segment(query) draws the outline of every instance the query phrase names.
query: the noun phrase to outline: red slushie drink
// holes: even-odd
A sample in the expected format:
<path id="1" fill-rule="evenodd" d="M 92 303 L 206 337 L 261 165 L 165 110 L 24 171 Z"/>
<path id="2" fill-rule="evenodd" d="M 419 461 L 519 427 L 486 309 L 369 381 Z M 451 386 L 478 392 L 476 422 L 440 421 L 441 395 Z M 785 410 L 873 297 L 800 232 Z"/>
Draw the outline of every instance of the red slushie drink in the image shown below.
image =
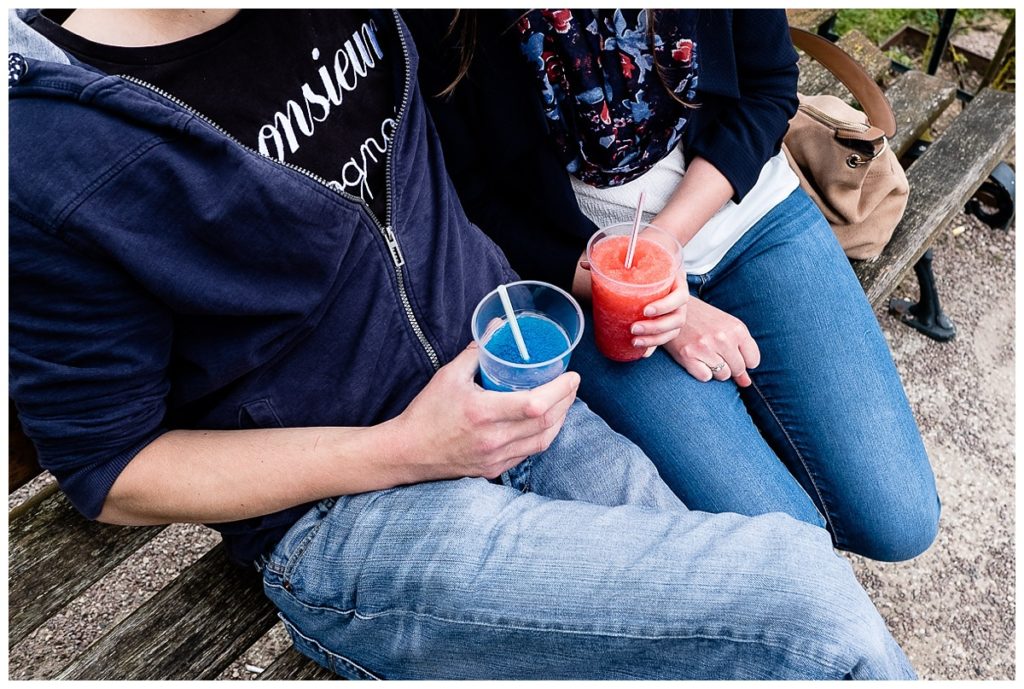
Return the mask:
<path id="1" fill-rule="evenodd" d="M 632 224 L 622 224 L 599 230 L 588 243 L 587 253 L 591 268 L 593 309 L 596 345 L 601 353 L 610 359 L 623 362 L 636 360 L 642 357 L 647 348 L 633 346 L 631 328 L 637 321 L 647 320 L 642 311 L 647 305 L 669 294 L 674 287 L 682 259 L 682 248 L 672 235 L 651 225 L 642 225 L 635 248 L 631 268 L 624 267 L 632 228 Z"/>

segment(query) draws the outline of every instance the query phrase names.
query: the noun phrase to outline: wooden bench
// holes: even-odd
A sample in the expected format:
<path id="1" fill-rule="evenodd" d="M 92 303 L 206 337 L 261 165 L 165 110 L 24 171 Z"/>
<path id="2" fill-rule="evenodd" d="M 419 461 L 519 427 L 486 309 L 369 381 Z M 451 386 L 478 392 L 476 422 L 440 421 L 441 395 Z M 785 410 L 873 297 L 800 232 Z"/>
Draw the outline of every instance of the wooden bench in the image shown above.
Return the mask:
<path id="1" fill-rule="evenodd" d="M 277 622 L 276 610 L 263 595 L 258 574 L 232 566 L 217 545 L 160 591 L 80 653 L 54 677 L 61 679 L 214 679 Z M 95 523 L 82 518 L 53 483 L 9 512 L 9 622 L 8 643 L 10 649 L 159 534 L 166 527 L 121 527 Z M 40 473 L 33 446 L 22 433 L 12 404 L 9 414 L 9 490 L 15 490 Z M 290 648 L 261 673 L 260 679 L 328 679 L 333 675 Z"/>
<path id="2" fill-rule="evenodd" d="M 879 257 L 865 261 L 853 261 L 854 269 L 872 306 L 880 307 L 930 247 L 938 235 L 962 209 L 1012 147 L 1015 135 L 1014 94 L 985 89 L 976 96 L 932 145 L 906 168 L 911 193 L 906 211 L 891 240 Z M 898 131 L 890 145 L 902 157 L 956 98 L 956 88 L 953 83 L 918 71 L 907 71 L 897 76 L 886 92 L 897 120 Z M 852 31 L 836 43 L 852 55 L 881 83 L 890 76 L 890 60 L 860 32 Z M 820 65 L 801 56 L 800 91 L 809 94 L 825 93 L 849 99 L 849 92 Z M 787 10 L 791 24 L 814 32 L 835 16 L 835 10 Z"/>
<path id="3" fill-rule="evenodd" d="M 231 567 L 218 545 L 178 575 L 172 582 L 84 649 L 54 676 L 64 679 L 202 679 L 216 677 L 276 623 L 276 612 L 263 595 L 257 574 Z M 9 512 L 9 649 L 17 644 L 162 532 L 163 527 L 132 528 L 103 525 L 81 518 L 54 484 Z M 872 304 L 878 307 L 1008 151 L 1014 139 L 1013 94 L 984 90 L 908 170 L 911 192 L 907 212 L 888 247 L 876 260 L 855 262 L 855 270 Z M 887 90 L 901 130 L 890 144 L 899 154 L 907 150 L 955 98 L 954 85 L 916 71 L 899 75 Z M 9 487 L 12 492 L 40 473 L 31 443 L 20 433 L 13 407 L 10 412 Z M 258 676 L 262 679 L 325 679 L 331 674 L 289 648 Z M 879 80 L 888 75 L 889 62 L 861 36 L 851 36 L 843 42 Z M 805 93 L 839 92 L 837 85 L 813 66 L 802 64 Z M 827 12 L 804 9 L 806 22 L 827 21 Z"/>

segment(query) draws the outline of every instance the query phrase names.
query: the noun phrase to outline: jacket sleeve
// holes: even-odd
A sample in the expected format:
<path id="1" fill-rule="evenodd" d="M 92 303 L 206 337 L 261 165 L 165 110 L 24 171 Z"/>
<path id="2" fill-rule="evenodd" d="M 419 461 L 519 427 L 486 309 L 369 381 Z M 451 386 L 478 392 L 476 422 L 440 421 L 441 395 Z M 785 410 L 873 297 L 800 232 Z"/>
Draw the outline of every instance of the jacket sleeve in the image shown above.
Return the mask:
<path id="1" fill-rule="evenodd" d="M 687 158 L 701 157 L 707 160 L 728 179 L 734 190 L 733 200 L 739 202 L 755 184 L 764 164 L 779 151 L 790 120 L 798 109 L 797 84 L 798 78 L 797 55 L 791 43 L 785 10 L 734 10 L 732 14 L 732 48 L 739 92 L 737 98 L 727 98 L 724 105 L 691 142 Z M 725 69 L 729 60 L 722 60 L 706 67 L 712 69 Z M 725 39 L 719 35 L 701 36 L 705 42 Z"/>
<path id="2" fill-rule="evenodd" d="M 9 215 L 10 247 L 10 301 L 9 332 L 10 390 L 25 432 L 37 448 L 40 465 L 52 473 L 74 506 L 89 519 L 96 519 L 116 478 L 138 452 L 166 430 L 163 426 L 169 384 L 166 373 L 170 358 L 172 335 L 171 315 L 125 275 L 85 247 L 76 247 L 13 213 Z"/>

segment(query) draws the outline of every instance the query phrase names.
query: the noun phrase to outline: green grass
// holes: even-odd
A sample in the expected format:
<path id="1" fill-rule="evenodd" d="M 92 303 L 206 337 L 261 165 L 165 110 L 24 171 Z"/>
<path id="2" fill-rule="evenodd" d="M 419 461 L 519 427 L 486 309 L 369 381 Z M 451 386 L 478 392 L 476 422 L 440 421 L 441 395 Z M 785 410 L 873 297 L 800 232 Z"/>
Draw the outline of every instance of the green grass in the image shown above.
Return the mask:
<path id="1" fill-rule="evenodd" d="M 859 29 L 877 44 L 887 39 L 906 23 L 912 24 L 924 30 L 933 32 L 937 30 L 938 22 L 937 11 L 928 9 L 846 9 L 838 11 L 835 29 L 836 34 L 843 35 L 853 29 Z M 1014 9 L 959 9 L 954 28 L 964 28 L 983 21 L 992 16 L 1013 17 Z"/>

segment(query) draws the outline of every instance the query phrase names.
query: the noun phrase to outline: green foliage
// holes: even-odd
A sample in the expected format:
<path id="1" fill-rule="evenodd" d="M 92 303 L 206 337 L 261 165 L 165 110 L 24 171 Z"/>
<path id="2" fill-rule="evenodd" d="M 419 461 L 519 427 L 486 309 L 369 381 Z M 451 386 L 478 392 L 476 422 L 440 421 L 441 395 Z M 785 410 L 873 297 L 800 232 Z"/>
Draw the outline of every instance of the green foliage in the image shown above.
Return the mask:
<path id="1" fill-rule="evenodd" d="M 935 10 L 923 9 L 845 9 L 838 11 L 835 27 L 836 34 L 843 35 L 854 29 L 859 29 L 878 45 L 897 31 L 905 22 L 926 30 L 933 30 L 937 23 L 937 15 Z"/>
<path id="2" fill-rule="evenodd" d="M 938 24 L 938 15 L 936 10 L 926 9 L 844 9 L 838 11 L 835 27 L 836 34 L 843 35 L 853 29 L 859 29 L 877 44 L 883 42 L 907 23 L 927 31 L 936 32 Z M 985 21 L 992 17 L 999 16 L 1010 18 L 1014 15 L 1014 9 L 982 9 L 967 8 L 958 10 L 954 29 L 968 27 Z"/>

